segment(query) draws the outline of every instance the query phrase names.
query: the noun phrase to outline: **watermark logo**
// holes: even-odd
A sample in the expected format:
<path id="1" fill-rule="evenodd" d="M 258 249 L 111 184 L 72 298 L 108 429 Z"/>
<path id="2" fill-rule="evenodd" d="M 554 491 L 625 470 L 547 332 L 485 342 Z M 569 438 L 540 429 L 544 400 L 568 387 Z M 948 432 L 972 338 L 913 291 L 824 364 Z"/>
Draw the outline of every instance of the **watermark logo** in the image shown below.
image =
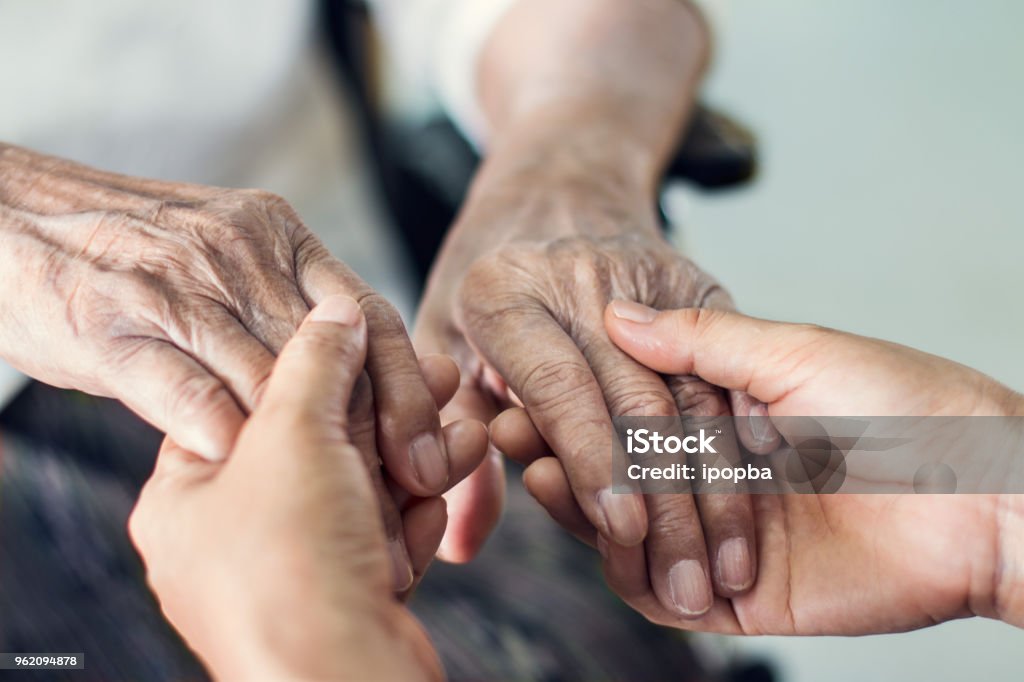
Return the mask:
<path id="1" fill-rule="evenodd" d="M 613 417 L 616 437 L 612 443 L 613 489 L 618 492 L 645 492 L 645 493 L 870 494 L 1024 493 L 1024 419 L 1007 417 L 747 417 L 748 424 L 738 424 L 739 418 Z M 743 447 L 737 433 L 752 432 L 750 419 L 765 419 L 781 436 L 780 447 L 768 454 L 753 454 Z"/>
<path id="2" fill-rule="evenodd" d="M 626 451 L 630 454 L 677 454 L 681 452 L 689 454 L 718 454 L 713 446 L 713 442 L 722 430 L 718 430 L 715 435 L 708 435 L 705 429 L 700 429 L 698 434 L 680 437 L 675 435 L 663 436 L 659 432 L 645 428 L 637 429 L 626 429 L 627 445 Z"/>

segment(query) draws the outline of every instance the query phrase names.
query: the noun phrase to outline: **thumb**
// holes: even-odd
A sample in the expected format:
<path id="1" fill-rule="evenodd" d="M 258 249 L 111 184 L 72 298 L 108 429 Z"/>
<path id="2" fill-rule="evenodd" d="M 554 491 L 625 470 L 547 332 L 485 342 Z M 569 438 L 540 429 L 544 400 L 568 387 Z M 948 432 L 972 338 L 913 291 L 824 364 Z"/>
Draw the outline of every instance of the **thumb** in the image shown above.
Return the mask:
<path id="1" fill-rule="evenodd" d="M 327 429 L 324 435 L 346 438 L 348 408 L 356 382 L 364 369 L 367 346 L 366 322 L 359 304 L 349 296 L 337 295 L 326 298 L 310 312 L 293 338 L 286 344 L 278 358 L 262 400 L 254 416 L 273 414 L 315 430 Z"/>
<path id="2" fill-rule="evenodd" d="M 695 375 L 708 382 L 726 389 L 746 392 L 758 400 L 770 405 L 800 386 L 802 373 L 792 371 L 806 362 L 812 348 L 826 331 L 812 326 L 772 322 L 749 317 L 737 313 L 710 309 L 686 309 L 660 312 L 633 302 L 615 300 L 605 310 L 605 325 L 612 342 L 637 361 L 660 373 L 678 375 Z"/>

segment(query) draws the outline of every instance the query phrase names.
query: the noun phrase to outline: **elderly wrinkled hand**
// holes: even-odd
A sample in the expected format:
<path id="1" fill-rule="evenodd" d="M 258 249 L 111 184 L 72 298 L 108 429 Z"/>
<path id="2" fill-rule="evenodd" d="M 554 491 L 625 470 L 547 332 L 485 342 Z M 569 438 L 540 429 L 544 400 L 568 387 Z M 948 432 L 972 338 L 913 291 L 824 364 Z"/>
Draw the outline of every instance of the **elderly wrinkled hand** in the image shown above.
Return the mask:
<path id="1" fill-rule="evenodd" d="M 189 450 L 215 460 L 227 455 L 246 417 L 258 403 L 275 358 L 310 309 L 327 295 L 342 293 L 358 299 L 365 313 L 370 337 L 367 366 L 377 403 L 381 454 L 392 477 L 414 495 L 434 495 L 447 486 L 452 470 L 436 409 L 397 311 L 329 252 L 282 198 L 262 191 L 228 189 L 137 179 L 100 171 L 14 147 L 0 145 L 0 268 L 3 290 L 0 302 L 0 355 L 30 376 L 51 384 L 118 398 Z"/>
<path id="2" fill-rule="evenodd" d="M 543 500 L 561 496 L 540 484 L 537 472 L 553 464 L 568 475 L 564 490 L 572 496 L 568 504 L 581 521 L 578 534 L 593 545 L 598 537 L 647 557 L 644 570 L 664 606 L 683 618 L 695 618 L 711 608 L 714 591 L 730 597 L 751 587 L 756 571 L 751 501 L 743 496 L 642 496 L 611 493 L 611 417 L 621 415 L 671 416 L 681 414 L 712 417 L 730 414 L 734 404 L 745 414 L 753 404 L 746 396 L 731 395 L 689 375 L 662 376 L 631 359 L 610 342 L 603 326 L 603 309 L 614 298 L 630 297 L 661 307 L 698 306 L 731 307 L 729 296 L 716 282 L 675 251 L 659 233 L 656 218 L 641 192 L 634 196 L 602 185 L 584 190 L 585 180 L 566 188 L 546 182 L 517 184 L 505 181 L 496 188 L 477 187 L 437 265 L 422 308 L 415 338 L 423 351 L 453 354 L 463 368 L 463 387 L 449 408 L 449 415 L 488 419 L 511 407 L 491 424 L 496 448 L 529 466 L 525 481 L 532 494 Z M 476 510 L 487 498 L 470 488 L 469 499 L 451 499 L 452 529 L 444 547 L 458 558 L 469 555 L 478 536 Z M 496 244 L 483 235 L 503 235 Z M 745 438 L 756 447 L 752 433 Z"/>

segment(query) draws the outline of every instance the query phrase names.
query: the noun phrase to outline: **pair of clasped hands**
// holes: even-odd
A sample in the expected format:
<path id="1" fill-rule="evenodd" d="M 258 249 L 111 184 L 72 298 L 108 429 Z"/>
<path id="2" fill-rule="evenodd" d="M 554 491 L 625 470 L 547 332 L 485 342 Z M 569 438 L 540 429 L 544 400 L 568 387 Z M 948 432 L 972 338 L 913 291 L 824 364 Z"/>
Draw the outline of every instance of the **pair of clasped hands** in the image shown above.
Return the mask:
<path id="1" fill-rule="evenodd" d="M 447 513 L 443 497 L 417 497 L 383 476 L 376 464 L 375 414 L 366 377 L 367 322 L 355 299 L 333 295 L 316 306 L 281 352 L 260 402 L 244 426 L 226 463 L 210 463 L 167 440 L 130 525 L 165 612 L 217 674 L 225 678 L 437 679 L 443 676 L 436 654 L 402 599 L 430 562 L 446 529 Z M 492 425 L 495 445 L 530 464 L 524 477 L 529 490 L 562 526 L 600 550 L 608 583 L 628 603 L 655 621 L 679 627 L 731 633 L 842 634 L 900 631 L 977 613 L 1024 625 L 1021 579 L 1023 505 L 1012 497 L 864 495 L 725 496 L 699 504 L 734 505 L 728 526 L 701 528 L 701 507 L 688 496 L 623 500 L 636 506 L 636 534 L 624 542 L 590 520 L 568 472 L 529 420 L 529 408 L 511 408 Z M 694 376 L 763 401 L 770 416 L 891 412 L 923 414 L 1021 414 L 1021 398 L 992 380 L 957 364 L 900 346 L 810 326 L 772 323 L 722 311 L 690 309 L 659 312 L 635 302 L 613 301 L 603 313 L 609 341 L 654 374 Z M 481 425 L 458 421 L 443 430 L 453 484 L 470 472 L 483 455 L 487 438 Z M 438 406 L 456 393 L 459 373 L 449 360 L 435 357 L 422 360 L 423 378 Z M 684 558 L 671 565 L 644 541 L 644 528 L 668 533 Z M 399 559 L 387 540 L 393 527 L 405 543 Z M 658 514 L 684 498 L 686 514 Z"/>
<path id="2" fill-rule="evenodd" d="M 504 481 L 498 450 L 526 465 L 525 485 L 558 522 L 602 553 L 609 585 L 651 620 L 684 628 L 737 633 L 857 633 L 901 630 L 973 613 L 1020 623 L 1021 507 L 1013 496 L 862 496 L 624 495 L 611 493 L 612 415 L 738 417 L 738 439 L 752 452 L 772 450 L 779 442 L 764 415 L 1020 415 L 1021 397 L 974 371 L 909 349 L 811 327 L 780 325 L 735 315 L 726 292 L 663 239 L 647 185 L 608 181 L 588 163 L 560 179 L 531 170 L 567 165 L 536 162 L 514 177 L 491 171 L 479 178 L 434 267 L 411 340 L 395 309 L 326 249 L 284 200 L 272 194 L 130 178 L 0 144 L 0 356 L 40 381 L 119 399 L 170 436 L 130 527 L 164 610 L 218 676 L 230 679 L 300 677 L 407 679 L 440 675 L 433 649 L 401 602 L 436 554 L 461 562 L 473 557 L 500 516 Z"/>

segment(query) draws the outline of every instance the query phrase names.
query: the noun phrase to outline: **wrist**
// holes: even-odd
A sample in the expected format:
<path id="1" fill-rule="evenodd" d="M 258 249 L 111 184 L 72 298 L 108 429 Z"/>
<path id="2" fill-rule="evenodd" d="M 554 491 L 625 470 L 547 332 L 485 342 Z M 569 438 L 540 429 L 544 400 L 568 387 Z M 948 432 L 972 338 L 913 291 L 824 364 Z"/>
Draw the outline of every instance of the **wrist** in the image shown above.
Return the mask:
<path id="1" fill-rule="evenodd" d="M 298 680 L 331 679 L 365 679 L 394 677 L 386 672 L 397 667 L 405 672 L 404 679 L 415 679 L 405 667 L 392 631 L 377 608 L 365 611 L 357 606 L 352 611 L 363 614 L 361 618 L 339 618 L 337 613 L 325 618 L 316 617 L 323 612 L 315 607 L 292 606 L 283 611 L 278 605 L 269 611 L 258 610 L 254 617 L 224 630 L 224 637 L 218 637 L 211 650 L 203 652 L 216 679 L 289 679 Z"/>
<path id="2" fill-rule="evenodd" d="M 599 124 L 576 125 L 581 118 L 572 108 L 540 112 L 507 131 L 495 142 L 474 181 L 461 218 L 454 231 L 489 247 L 498 242 L 583 236 L 604 237 L 632 233 L 659 236 L 656 203 L 661 171 L 656 152 L 640 140 L 632 138 L 606 119 Z"/>
<path id="3" fill-rule="evenodd" d="M 991 612 L 981 615 L 993 615 L 1003 621 L 1018 627 L 1024 627 L 1024 500 L 1022 495 L 1001 495 L 995 498 L 995 541 L 996 553 L 992 568 L 993 602 Z M 1013 455 L 1021 456 L 1018 452 Z"/>
<path id="4" fill-rule="evenodd" d="M 710 34 L 702 16 L 691 3 L 677 0 L 657 0 L 645 3 L 624 3 L 617 0 L 567 0 L 555 4 L 541 0 L 518 0 L 491 34 L 479 59 L 477 78 L 479 99 L 489 127 L 488 147 L 493 150 L 519 144 L 523 135 L 535 140 L 537 131 L 552 133 L 545 143 L 557 146 L 574 137 L 598 142 L 597 151 L 615 148 L 621 151 L 623 141 L 633 147 L 628 155 L 653 182 L 677 142 L 710 53 Z M 528 32 L 531 40 L 524 42 L 521 37 Z"/>
<path id="5" fill-rule="evenodd" d="M 636 124 L 627 113 L 620 113 L 615 105 L 601 104 L 582 99 L 578 101 L 563 102 L 539 109 L 521 117 L 493 138 L 477 180 L 486 187 L 504 184 L 553 184 L 557 187 L 568 184 L 653 201 L 663 169 L 664 150 L 635 132 Z"/>

